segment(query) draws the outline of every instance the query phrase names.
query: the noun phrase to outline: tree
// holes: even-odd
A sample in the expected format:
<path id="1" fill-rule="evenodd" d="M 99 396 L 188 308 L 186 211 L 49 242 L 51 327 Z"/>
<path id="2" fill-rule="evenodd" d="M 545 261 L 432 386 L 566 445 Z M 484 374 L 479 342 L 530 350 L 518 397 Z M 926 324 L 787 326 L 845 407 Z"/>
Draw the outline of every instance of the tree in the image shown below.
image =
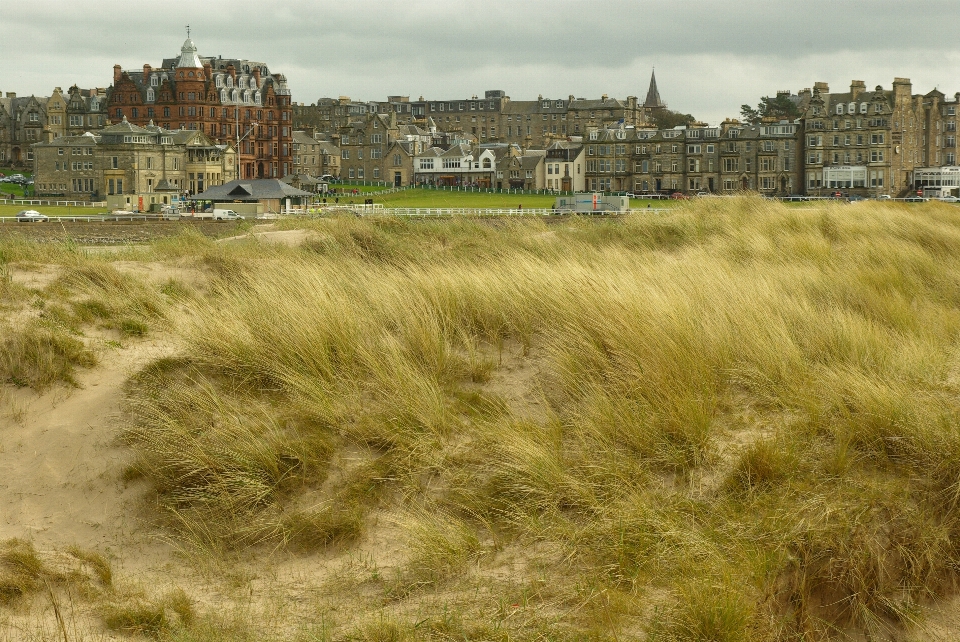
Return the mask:
<path id="1" fill-rule="evenodd" d="M 783 119 L 792 120 L 800 117 L 800 110 L 797 104 L 786 94 L 779 94 L 774 98 L 766 96 L 762 98 L 756 109 L 752 108 L 746 104 L 742 105 L 741 110 L 741 114 L 746 121 L 752 124 L 758 124 L 763 119 L 769 117 L 773 117 L 779 120 Z"/>
<path id="2" fill-rule="evenodd" d="M 666 109 L 656 109 L 651 116 L 651 117 L 657 128 L 662 130 L 667 129 L 672 129 L 677 126 L 693 124 L 696 120 L 691 114 L 684 114 Z"/>

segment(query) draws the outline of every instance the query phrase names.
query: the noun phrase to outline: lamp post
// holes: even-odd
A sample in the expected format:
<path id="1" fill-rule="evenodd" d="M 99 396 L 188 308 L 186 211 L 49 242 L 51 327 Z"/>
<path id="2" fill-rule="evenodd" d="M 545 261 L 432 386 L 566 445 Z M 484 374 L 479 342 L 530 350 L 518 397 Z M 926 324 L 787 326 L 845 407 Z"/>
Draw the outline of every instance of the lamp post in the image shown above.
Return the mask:
<path id="1" fill-rule="evenodd" d="M 253 132 L 258 123 L 253 121 L 246 133 L 242 137 L 239 133 L 239 107 L 235 107 L 235 126 L 236 144 L 237 170 L 236 179 L 241 180 L 241 159 L 240 142 L 252 132 Z"/>

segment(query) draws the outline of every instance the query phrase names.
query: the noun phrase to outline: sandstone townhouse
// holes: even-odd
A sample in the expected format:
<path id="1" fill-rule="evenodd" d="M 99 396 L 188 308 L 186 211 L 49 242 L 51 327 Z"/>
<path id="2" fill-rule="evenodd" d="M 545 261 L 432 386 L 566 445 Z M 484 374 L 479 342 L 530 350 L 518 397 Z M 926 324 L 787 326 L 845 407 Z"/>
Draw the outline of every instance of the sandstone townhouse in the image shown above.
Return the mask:
<path id="1" fill-rule="evenodd" d="M 236 156 L 231 146 L 218 144 L 200 131 L 192 130 L 171 131 L 154 125 L 141 127 L 125 121 L 108 126 L 96 134 L 69 135 L 33 145 L 36 196 L 77 200 L 105 200 L 117 206 L 138 210 L 147 210 L 152 205 L 169 204 L 188 194 L 200 193 L 208 187 L 225 183 L 235 179 Z"/>

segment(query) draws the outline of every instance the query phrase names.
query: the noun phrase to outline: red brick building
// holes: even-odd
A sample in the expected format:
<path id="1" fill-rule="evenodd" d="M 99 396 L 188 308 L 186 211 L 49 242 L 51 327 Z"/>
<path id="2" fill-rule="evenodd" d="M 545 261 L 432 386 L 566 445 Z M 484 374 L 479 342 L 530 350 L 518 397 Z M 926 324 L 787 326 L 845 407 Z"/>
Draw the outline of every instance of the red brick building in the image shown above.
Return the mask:
<path id="1" fill-rule="evenodd" d="M 270 72 L 266 64 L 247 60 L 199 57 L 193 41 L 189 38 L 184 42 L 179 58 L 165 59 L 159 69 L 145 64 L 142 70 L 123 71 L 119 65 L 114 66 L 113 85 L 109 88 L 106 115 L 109 122 L 120 122 L 125 116 L 129 122 L 143 126 L 153 123 L 168 129 L 200 130 L 220 144 L 239 149 L 240 178 L 282 177 L 293 173 L 293 131 L 291 97 L 284 75 Z"/>

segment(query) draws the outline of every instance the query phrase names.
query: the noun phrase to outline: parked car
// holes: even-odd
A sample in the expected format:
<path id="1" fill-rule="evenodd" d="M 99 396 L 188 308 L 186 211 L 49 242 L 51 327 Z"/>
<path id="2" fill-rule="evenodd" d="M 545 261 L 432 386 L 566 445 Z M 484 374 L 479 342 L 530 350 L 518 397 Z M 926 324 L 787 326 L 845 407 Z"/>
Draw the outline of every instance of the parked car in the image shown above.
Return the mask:
<path id="1" fill-rule="evenodd" d="M 902 199 L 905 202 L 924 202 L 928 200 L 930 200 L 929 199 L 919 196 L 910 196 Z"/>
<path id="2" fill-rule="evenodd" d="M 943 196 L 936 200 L 942 201 L 940 202 L 956 203 L 960 202 L 960 197 L 954 196 Z"/>
<path id="3" fill-rule="evenodd" d="M 321 181 L 328 182 L 332 182 L 336 180 L 335 176 L 328 174 L 326 174 L 319 177 L 320 182 Z"/>
<path id="4" fill-rule="evenodd" d="M 888 194 L 882 194 L 875 197 L 879 200 L 888 200 L 892 197 Z"/>
<path id="5" fill-rule="evenodd" d="M 16 214 L 16 220 L 19 222 L 47 222 L 49 218 L 35 210 L 22 210 Z"/>
<path id="6" fill-rule="evenodd" d="M 678 200 L 682 200 L 690 198 L 687 195 L 682 192 L 677 191 L 673 193 L 670 198 Z"/>

